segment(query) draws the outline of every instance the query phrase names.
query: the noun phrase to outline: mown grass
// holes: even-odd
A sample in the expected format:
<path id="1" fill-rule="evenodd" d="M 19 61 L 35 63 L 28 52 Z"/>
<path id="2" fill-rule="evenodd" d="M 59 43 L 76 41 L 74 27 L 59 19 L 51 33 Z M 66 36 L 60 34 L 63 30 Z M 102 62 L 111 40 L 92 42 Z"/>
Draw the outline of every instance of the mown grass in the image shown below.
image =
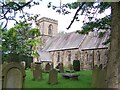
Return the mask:
<path id="1" fill-rule="evenodd" d="M 63 78 L 61 74 L 59 72 L 58 77 L 58 84 L 52 85 L 48 84 L 48 77 L 49 79 L 48 75 L 49 77 L 48 73 L 44 73 L 42 74 L 43 78 L 42 80 L 37 81 L 33 80 L 32 71 L 29 69 L 27 70 L 26 71 L 25 86 L 25 88 L 91 88 L 92 76 L 92 71 L 90 70 L 83 70 L 79 72 L 75 72 L 75 73 L 80 74 L 80 75 L 78 80 L 67 79 Z"/>

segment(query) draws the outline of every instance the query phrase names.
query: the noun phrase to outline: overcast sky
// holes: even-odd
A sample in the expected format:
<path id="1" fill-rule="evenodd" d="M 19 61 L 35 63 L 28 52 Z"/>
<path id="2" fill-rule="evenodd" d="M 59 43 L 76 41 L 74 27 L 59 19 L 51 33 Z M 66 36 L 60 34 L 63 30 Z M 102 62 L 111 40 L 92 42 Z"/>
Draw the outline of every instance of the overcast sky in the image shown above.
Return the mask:
<path id="1" fill-rule="evenodd" d="M 36 6 L 31 9 L 33 10 L 29 10 L 29 13 L 35 13 L 40 14 L 40 17 L 47 17 L 53 19 L 58 20 L 58 31 L 61 32 L 62 31 L 69 32 L 77 30 L 80 30 L 80 27 L 82 26 L 82 22 L 80 25 L 80 22 L 75 22 L 69 30 L 66 29 L 70 23 L 74 15 L 76 10 L 72 10 L 71 9 L 72 13 L 67 15 L 63 15 L 58 13 L 56 13 L 56 11 L 50 8 L 47 8 L 48 3 L 51 2 L 52 2 L 53 5 L 60 6 L 60 0 L 42 0 L 42 3 L 41 1 L 40 6 Z M 64 3 L 73 2 L 77 0 L 61 0 L 63 4 Z"/>
<path id="2" fill-rule="evenodd" d="M 66 29 L 69 25 L 71 21 L 72 20 L 74 15 L 76 11 L 77 10 L 71 10 L 72 13 L 67 15 L 64 15 L 56 13 L 56 11 L 52 9 L 47 7 L 48 3 L 51 2 L 52 2 L 53 5 L 60 6 L 60 0 L 43 0 L 41 1 L 39 6 L 35 6 L 30 9 L 27 9 L 27 12 L 35 14 L 40 14 L 40 18 L 45 17 L 47 17 L 53 19 L 58 20 L 58 32 L 63 32 L 61 31 L 68 32 L 72 32 L 78 30 L 80 30 L 83 24 L 82 21 L 84 20 L 84 16 L 80 16 L 79 19 L 80 17 L 80 21 L 78 22 L 74 22 L 69 30 Z M 77 0 L 61 0 L 63 5 L 63 3 L 75 2 Z M 111 13 L 109 12 L 111 11 L 107 11 L 107 13 L 104 14 L 108 14 L 108 12 Z M 101 17 L 104 15 L 99 15 L 99 17 Z"/>

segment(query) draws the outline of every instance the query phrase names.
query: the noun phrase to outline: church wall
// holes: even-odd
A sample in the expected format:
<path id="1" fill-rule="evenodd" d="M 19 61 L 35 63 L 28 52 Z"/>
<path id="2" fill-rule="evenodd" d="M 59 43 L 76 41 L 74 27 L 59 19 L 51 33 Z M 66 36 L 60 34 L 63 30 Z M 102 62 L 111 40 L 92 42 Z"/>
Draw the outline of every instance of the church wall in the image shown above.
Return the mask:
<path id="1" fill-rule="evenodd" d="M 84 69 L 93 69 L 93 66 L 97 65 L 98 67 L 101 63 L 102 64 L 104 68 L 106 64 L 108 59 L 108 49 L 97 49 L 95 50 L 89 50 L 81 51 L 81 68 Z"/>
<path id="2" fill-rule="evenodd" d="M 75 50 L 74 49 L 73 50 L 54 51 L 54 52 L 50 52 L 51 55 L 52 55 L 52 60 L 54 64 L 54 69 L 58 64 L 59 63 L 62 62 L 64 66 L 64 67 L 68 68 L 69 64 L 73 64 L 73 60 L 77 60 L 77 59 L 80 60 L 80 53 L 78 49 L 75 49 Z M 59 56 L 59 61 L 58 61 L 58 56 Z M 59 55 L 58 54 L 59 53 Z M 70 54 L 71 54 L 71 55 Z M 69 55 L 70 55 L 70 56 Z"/>
<path id="3" fill-rule="evenodd" d="M 68 67 L 69 64 L 73 64 L 73 60 L 80 60 L 80 68 L 83 69 L 91 69 L 94 67 L 92 66 L 103 64 L 105 67 L 107 60 L 108 50 L 104 49 L 89 50 L 81 51 L 78 49 L 74 49 L 70 50 L 65 50 L 55 51 L 51 51 L 50 53 L 52 57 L 51 57 L 54 64 L 54 68 L 56 67 L 58 63 L 62 62 L 64 66 L 64 67 Z M 52 36 L 56 35 L 58 32 L 58 21 L 56 20 L 51 19 L 47 18 L 43 17 L 45 18 L 43 18 L 38 21 L 38 25 L 37 25 L 40 29 L 41 33 L 45 35 L 46 36 L 42 36 L 41 39 L 43 43 L 44 45 L 44 43 L 48 38 L 49 37 L 51 36 L 49 35 L 48 34 L 49 25 L 52 25 L 53 27 L 52 32 Z M 41 50 L 39 49 L 44 47 L 40 45 L 39 45 L 38 49 Z M 38 59 L 34 58 L 33 62 L 36 62 L 37 60 Z M 59 62 L 58 60 L 59 58 Z"/>

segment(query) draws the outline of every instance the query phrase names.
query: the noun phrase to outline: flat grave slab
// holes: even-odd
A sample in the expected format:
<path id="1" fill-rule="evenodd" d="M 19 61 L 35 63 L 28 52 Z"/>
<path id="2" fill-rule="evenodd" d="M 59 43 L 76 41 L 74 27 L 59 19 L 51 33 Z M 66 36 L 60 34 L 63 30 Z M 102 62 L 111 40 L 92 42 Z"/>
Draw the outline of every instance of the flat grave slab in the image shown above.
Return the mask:
<path id="1" fill-rule="evenodd" d="M 79 74 L 71 73 L 63 73 L 62 76 L 63 77 L 66 79 L 69 79 L 78 80 L 78 78 L 80 75 Z"/>

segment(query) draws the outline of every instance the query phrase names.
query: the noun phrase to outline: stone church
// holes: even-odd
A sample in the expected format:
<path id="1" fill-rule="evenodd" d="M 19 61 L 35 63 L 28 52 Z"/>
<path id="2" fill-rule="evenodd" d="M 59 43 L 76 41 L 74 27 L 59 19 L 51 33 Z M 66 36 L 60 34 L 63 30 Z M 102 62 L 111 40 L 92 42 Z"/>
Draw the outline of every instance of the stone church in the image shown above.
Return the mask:
<path id="1" fill-rule="evenodd" d="M 107 57 L 109 49 L 109 45 L 105 45 L 103 44 L 109 37 L 109 32 L 106 32 L 101 38 L 98 31 L 91 32 L 88 34 L 79 34 L 75 32 L 67 33 L 58 33 L 58 22 L 59 21 L 44 17 L 40 19 L 36 22 L 37 27 L 39 28 L 42 35 L 43 36 L 38 37 L 43 43 L 43 45 L 39 45 L 37 46 L 37 50 L 40 56 L 38 57 L 34 57 L 33 62 L 52 62 L 54 67 L 55 67 L 61 62 L 63 63 L 64 67 L 68 67 L 71 64 L 73 64 L 73 60 L 80 60 L 80 68 L 83 69 L 91 69 L 96 65 L 100 65 L 101 63 L 104 67 L 106 65 L 107 61 Z"/>

